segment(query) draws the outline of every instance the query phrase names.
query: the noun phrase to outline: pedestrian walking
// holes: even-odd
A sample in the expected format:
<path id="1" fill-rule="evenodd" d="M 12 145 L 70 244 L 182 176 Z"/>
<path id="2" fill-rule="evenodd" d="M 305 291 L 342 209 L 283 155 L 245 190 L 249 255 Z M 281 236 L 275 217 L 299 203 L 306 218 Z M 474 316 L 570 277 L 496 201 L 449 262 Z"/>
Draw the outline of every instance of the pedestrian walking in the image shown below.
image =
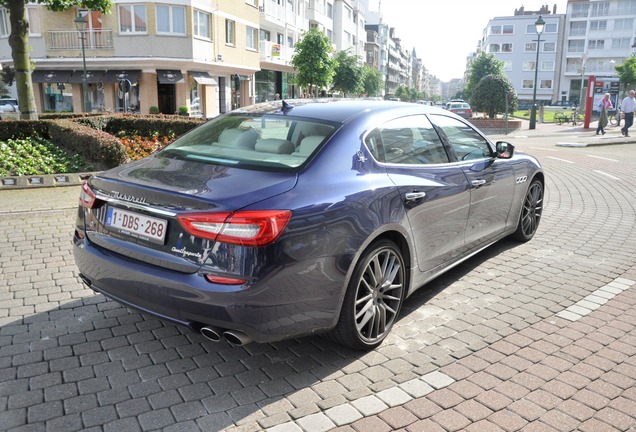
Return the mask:
<path id="1" fill-rule="evenodd" d="M 597 128 L 596 135 L 600 134 L 605 135 L 604 129 L 608 123 L 608 111 L 613 108 L 610 98 L 610 93 L 605 93 L 603 98 L 599 101 L 598 105 L 599 111 L 599 119 Z"/>
<path id="2" fill-rule="evenodd" d="M 634 116 L 634 112 L 636 109 L 635 90 L 629 90 L 629 96 L 624 98 L 621 104 L 621 109 L 624 117 L 625 123 L 621 131 L 624 137 L 629 137 L 628 129 L 633 125 Z"/>

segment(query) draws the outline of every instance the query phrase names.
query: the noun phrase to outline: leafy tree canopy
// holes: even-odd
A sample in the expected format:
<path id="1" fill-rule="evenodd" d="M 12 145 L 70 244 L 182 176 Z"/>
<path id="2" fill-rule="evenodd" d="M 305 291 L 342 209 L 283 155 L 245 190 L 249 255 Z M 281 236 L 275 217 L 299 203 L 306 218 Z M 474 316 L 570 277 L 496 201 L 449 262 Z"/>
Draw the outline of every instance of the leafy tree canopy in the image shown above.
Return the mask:
<path id="1" fill-rule="evenodd" d="M 491 53 L 487 53 L 481 52 L 473 62 L 470 67 L 468 78 L 464 91 L 464 94 L 467 99 L 472 99 L 472 92 L 483 77 L 493 74 L 504 75 L 503 67 L 505 62 L 499 60 Z"/>
<path id="2" fill-rule="evenodd" d="M 333 50 L 330 39 L 322 32 L 317 28 L 313 28 L 304 33 L 301 39 L 295 46 L 295 52 L 291 61 L 292 66 L 297 70 L 294 80 L 298 85 L 307 88 L 315 94 L 317 90 L 330 84 L 334 73 L 334 62 L 331 58 L 331 54 Z"/>
<path id="3" fill-rule="evenodd" d="M 364 71 L 361 65 L 358 57 L 347 51 L 339 51 L 334 58 L 335 66 L 332 87 L 333 90 L 342 92 L 344 97 L 345 97 L 349 94 L 357 95 L 363 91 L 363 85 Z"/>
<path id="4" fill-rule="evenodd" d="M 626 94 L 628 84 L 632 86 L 631 88 L 636 87 L 636 57 L 632 56 L 626 59 L 623 64 L 615 66 L 614 68 L 619 76 L 620 82 L 623 86 L 623 90 Z"/>
<path id="5" fill-rule="evenodd" d="M 506 99 L 508 96 L 508 112 L 513 112 L 516 108 L 518 103 L 518 99 L 513 86 L 509 79 L 504 74 L 490 74 L 481 79 L 474 89 L 471 99 L 471 106 L 474 111 L 485 112 L 489 118 L 494 119 L 497 113 L 506 113 Z"/>
<path id="6" fill-rule="evenodd" d="M 367 65 L 363 65 L 363 90 L 366 95 L 372 97 L 378 96 L 381 94 L 382 84 L 382 77 L 379 71 Z"/>

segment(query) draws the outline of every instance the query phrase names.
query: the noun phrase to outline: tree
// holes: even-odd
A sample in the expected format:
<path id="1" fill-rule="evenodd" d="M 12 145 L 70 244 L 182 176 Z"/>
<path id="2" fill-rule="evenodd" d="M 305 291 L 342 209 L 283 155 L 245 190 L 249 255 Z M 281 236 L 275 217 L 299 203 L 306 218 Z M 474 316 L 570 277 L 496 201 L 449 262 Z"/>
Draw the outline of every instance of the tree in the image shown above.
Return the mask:
<path id="1" fill-rule="evenodd" d="M 335 65 L 332 86 L 333 90 L 342 92 L 345 98 L 348 94 L 353 94 L 357 95 L 363 91 L 363 85 L 364 71 L 357 56 L 350 54 L 349 50 L 337 52 L 334 58 Z"/>
<path id="2" fill-rule="evenodd" d="M 507 95 L 512 95 L 508 101 L 508 111 L 511 112 L 515 110 L 518 102 L 514 87 L 506 75 L 500 74 L 491 74 L 482 78 L 473 90 L 473 94 L 471 100 L 471 106 L 474 111 L 478 111 L 485 112 L 489 118 L 494 119 L 497 113 L 501 113 L 506 112 L 506 99 Z"/>
<path id="3" fill-rule="evenodd" d="M 488 75 L 494 74 L 503 75 L 504 73 L 503 68 L 504 62 L 497 59 L 494 54 L 481 52 L 477 57 L 470 67 L 468 78 L 464 91 L 465 98 L 470 100 L 473 91 L 482 78 Z"/>
<path id="4" fill-rule="evenodd" d="M 367 65 L 363 65 L 363 90 L 366 95 L 370 97 L 373 97 L 381 95 L 381 90 L 383 86 L 382 77 L 379 71 Z"/>
<path id="5" fill-rule="evenodd" d="M 28 35 L 29 28 L 25 4 L 31 1 L 19 0 L 0 0 L 0 6 L 7 7 L 10 17 L 11 31 L 9 37 L 9 45 L 12 52 L 13 66 L 15 73 L 15 79 L 21 119 L 37 119 L 36 108 L 31 77 L 32 67 L 29 53 L 30 49 Z M 111 0 L 34 0 L 34 2 L 45 5 L 49 9 L 55 11 L 64 11 L 76 6 L 105 13 L 109 12 L 111 5 Z"/>
<path id="6" fill-rule="evenodd" d="M 307 88 L 316 95 L 318 89 L 330 85 L 334 72 L 334 62 L 331 58 L 331 54 L 333 50 L 331 42 L 329 38 L 316 27 L 304 33 L 302 37 L 295 46 L 295 52 L 291 60 L 291 64 L 298 71 L 293 80 L 299 85 Z"/>
<path id="7" fill-rule="evenodd" d="M 630 56 L 625 60 L 623 64 L 615 66 L 614 69 L 616 70 L 619 77 L 620 81 L 623 85 L 623 93 L 627 93 L 627 86 L 630 84 L 635 87 L 636 83 L 636 57 Z"/>

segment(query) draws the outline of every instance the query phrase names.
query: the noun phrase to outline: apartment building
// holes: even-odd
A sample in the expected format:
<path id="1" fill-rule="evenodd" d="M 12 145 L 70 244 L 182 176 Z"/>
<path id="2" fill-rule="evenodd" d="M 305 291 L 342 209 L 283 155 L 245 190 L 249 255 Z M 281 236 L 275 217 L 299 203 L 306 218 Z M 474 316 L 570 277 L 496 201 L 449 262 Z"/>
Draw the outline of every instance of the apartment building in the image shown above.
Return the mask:
<path id="1" fill-rule="evenodd" d="M 127 111 L 147 113 L 154 107 L 167 114 L 176 113 L 179 106 L 186 105 L 191 113 L 212 117 L 238 106 L 246 105 L 254 101 L 253 75 L 260 67 L 259 44 L 259 26 L 260 16 L 257 0 L 246 0 L 233 2 L 188 0 L 172 3 L 160 3 L 153 0 L 141 2 L 115 0 L 110 15 L 76 7 L 64 12 L 53 12 L 40 5 L 28 5 L 30 55 L 35 68 L 32 74 L 34 94 L 38 111 Z M 12 65 L 5 8 L 0 11 L 0 62 Z M 75 28 L 79 16 L 85 21 L 85 30 Z M 84 50 L 87 73 L 85 77 L 82 52 Z M 84 78 L 88 92 L 84 96 Z"/>
<path id="2" fill-rule="evenodd" d="M 546 5 L 538 11 L 525 11 L 523 7 L 515 11 L 514 16 L 495 17 L 489 21 L 478 46 L 478 51 L 492 54 L 504 63 L 504 70 L 516 90 L 520 103 L 531 103 L 533 99 L 535 78 L 535 70 L 537 77 L 536 97 L 539 104 L 548 104 L 555 99 L 559 83 L 562 53 L 560 41 L 560 35 L 563 31 L 564 15 L 556 14 L 556 6 L 551 12 Z M 540 15 L 545 23 L 543 31 L 538 38 L 535 25 Z"/>
<path id="3" fill-rule="evenodd" d="M 581 94 L 587 92 L 588 77 L 592 75 L 597 78 L 593 92 L 594 100 L 600 99 L 604 93 L 609 92 L 614 105 L 623 95 L 614 66 L 621 64 L 629 57 L 635 54 L 636 42 L 636 0 L 568 0 L 563 41 L 562 76 L 557 95 L 558 100 L 579 100 Z"/>

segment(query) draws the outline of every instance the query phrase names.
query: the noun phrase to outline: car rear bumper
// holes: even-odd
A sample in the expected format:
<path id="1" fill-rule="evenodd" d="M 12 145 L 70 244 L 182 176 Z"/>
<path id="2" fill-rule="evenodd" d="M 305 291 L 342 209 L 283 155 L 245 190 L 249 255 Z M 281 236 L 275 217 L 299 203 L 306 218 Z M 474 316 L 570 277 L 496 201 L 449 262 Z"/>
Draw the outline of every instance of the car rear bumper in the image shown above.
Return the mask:
<path id="1" fill-rule="evenodd" d="M 171 322 L 189 327 L 196 331 L 207 325 L 223 331 L 240 331 L 256 342 L 268 342 L 295 337 L 330 329 L 336 324 L 342 295 L 336 284 L 321 278 L 322 286 L 307 280 L 307 274 L 295 278 L 281 277 L 277 274 L 265 275 L 259 281 L 242 285 L 222 285 L 208 282 L 201 273 L 188 274 L 170 270 L 133 260 L 111 252 L 92 243 L 88 239 L 75 236 L 74 241 L 74 257 L 83 282 L 92 289 L 122 304 Z M 309 268 L 309 264 L 305 262 L 304 267 Z"/>

